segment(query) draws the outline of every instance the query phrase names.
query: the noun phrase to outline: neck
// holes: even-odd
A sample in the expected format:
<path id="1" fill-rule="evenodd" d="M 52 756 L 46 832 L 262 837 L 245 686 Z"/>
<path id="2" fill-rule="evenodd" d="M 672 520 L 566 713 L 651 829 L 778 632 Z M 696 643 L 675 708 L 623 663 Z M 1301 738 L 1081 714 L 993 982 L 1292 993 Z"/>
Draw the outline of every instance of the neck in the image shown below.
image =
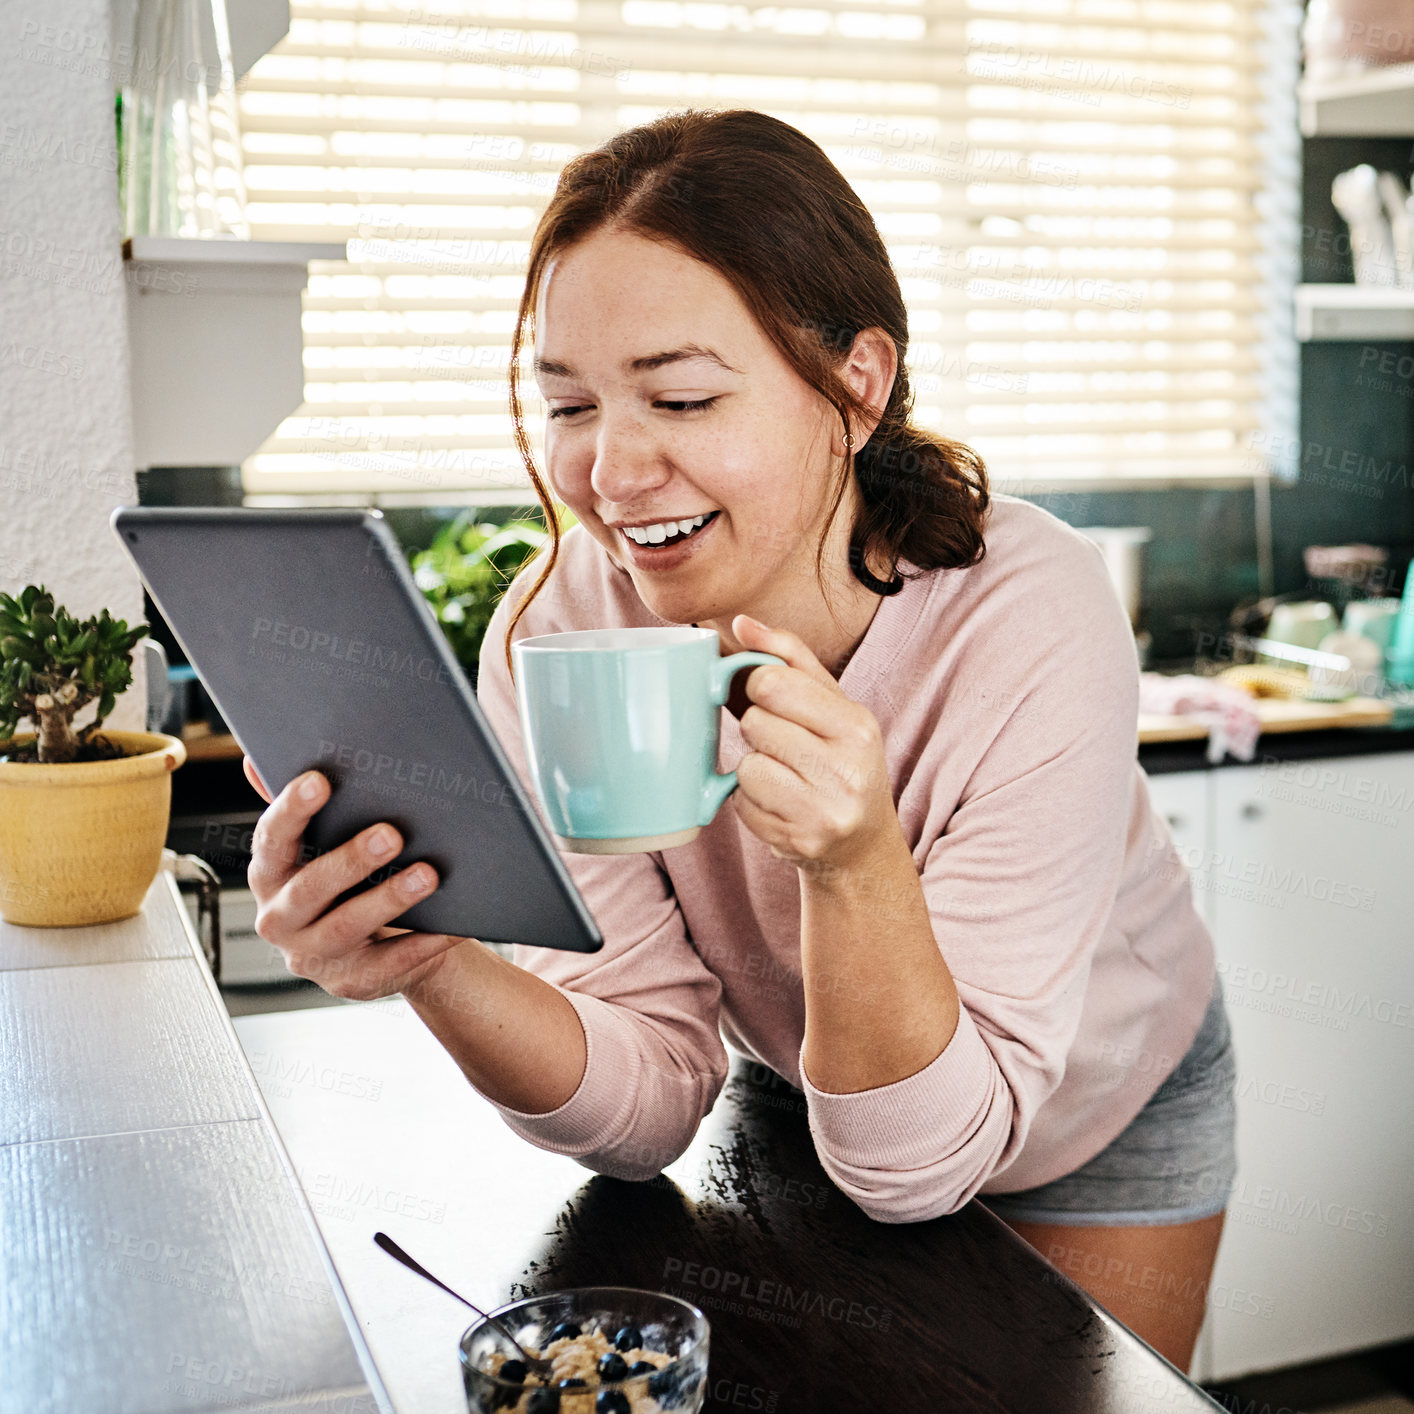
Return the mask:
<path id="1" fill-rule="evenodd" d="M 882 601 L 881 597 L 851 576 L 843 594 L 837 593 L 834 616 L 821 597 L 803 614 L 799 608 L 767 605 L 740 607 L 721 617 L 698 620 L 699 626 L 714 628 L 720 636 L 722 657 L 745 650 L 731 631 L 731 622 L 737 612 L 747 613 L 770 627 L 785 629 L 797 635 L 832 676 L 838 679 L 863 640 Z"/>
<path id="2" fill-rule="evenodd" d="M 850 528 L 857 522 L 861 507 L 858 490 L 851 479 L 842 507 L 826 536 L 824 572 L 830 583 L 833 614 L 816 579 L 813 541 L 777 580 L 775 590 L 754 603 L 739 604 L 724 614 L 698 621 L 701 626 L 715 628 L 720 637 L 723 657 L 744 650 L 731 631 L 731 622 L 736 613 L 745 613 L 772 628 L 788 630 L 798 636 L 837 681 L 863 639 L 883 598 L 860 581 L 849 566 Z M 883 581 L 890 579 L 890 569 L 866 556 L 865 569 Z M 812 591 L 804 605 L 792 590 L 807 584 Z"/>

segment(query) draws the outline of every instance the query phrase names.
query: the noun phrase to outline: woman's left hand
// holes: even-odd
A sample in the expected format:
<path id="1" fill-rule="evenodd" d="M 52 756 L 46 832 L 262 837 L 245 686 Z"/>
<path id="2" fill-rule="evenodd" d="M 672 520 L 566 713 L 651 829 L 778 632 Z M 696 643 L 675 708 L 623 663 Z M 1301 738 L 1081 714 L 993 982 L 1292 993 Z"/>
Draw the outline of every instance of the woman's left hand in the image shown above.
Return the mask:
<path id="1" fill-rule="evenodd" d="M 738 788 L 733 797 L 744 824 L 779 856 L 805 870 L 824 873 L 859 868 L 901 836 L 879 725 L 871 710 L 847 697 L 810 649 L 793 633 L 769 628 L 746 615 L 736 615 L 731 630 L 745 649 L 770 653 L 782 658 L 788 666 L 766 665 L 750 670 L 745 691 L 752 703 L 740 718 L 740 732 L 749 749 L 737 766 Z"/>

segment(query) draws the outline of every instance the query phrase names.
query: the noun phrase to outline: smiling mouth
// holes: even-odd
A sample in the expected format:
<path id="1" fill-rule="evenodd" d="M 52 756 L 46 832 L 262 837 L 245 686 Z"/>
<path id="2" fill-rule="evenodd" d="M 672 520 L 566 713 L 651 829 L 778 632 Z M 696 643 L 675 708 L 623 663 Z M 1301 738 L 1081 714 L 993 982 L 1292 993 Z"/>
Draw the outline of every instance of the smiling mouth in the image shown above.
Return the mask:
<path id="1" fill-rule="evenodd" d="M 713 523 L 721 511 L 713 511 L 699 524 L 686 533 L 676 532 L 659 541 L 637 541 L 624 530 L 620 533 L 639 551 L 650 551 L 667 548 L 684 543 Z"/>

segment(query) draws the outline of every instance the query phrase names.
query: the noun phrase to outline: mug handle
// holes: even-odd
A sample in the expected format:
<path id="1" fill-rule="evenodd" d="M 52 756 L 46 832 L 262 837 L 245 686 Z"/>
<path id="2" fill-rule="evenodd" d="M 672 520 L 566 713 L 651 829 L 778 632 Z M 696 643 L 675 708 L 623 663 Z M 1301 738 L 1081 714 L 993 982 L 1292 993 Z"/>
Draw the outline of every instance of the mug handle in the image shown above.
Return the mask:
<path id="1" fill-rule="evenodd" d="M 717 660 L 712 664 L 709 692 L 711 702 L 718 707 L 725 706 L 734 674 L 746 667 L 775 664 L 786 666 L 785 661 L 777 656 L 759 652 L 741 652 Z M 737 773 L 733 771 L 723 775 L 712 772 L 704 786 L 699 827 L 709 824 L 726 798 L 738 786 Z"/>

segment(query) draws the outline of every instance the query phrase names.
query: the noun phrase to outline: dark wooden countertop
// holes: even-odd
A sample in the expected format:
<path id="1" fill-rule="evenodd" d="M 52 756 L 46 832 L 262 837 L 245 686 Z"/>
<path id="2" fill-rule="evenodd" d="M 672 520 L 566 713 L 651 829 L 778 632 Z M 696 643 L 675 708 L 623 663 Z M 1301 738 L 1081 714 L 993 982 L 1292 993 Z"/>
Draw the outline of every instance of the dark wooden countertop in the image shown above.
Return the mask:
<path id="1" fill-rule="evenodd" d="M 1207 740 L 1140 744 L 1137 759 L 1150 775 L 1177 771 L 1215 769 L 1246 765 L 1256 765 L 1414 750 L 1414 726 L 1385 725 L 1264 734 L 1258 740 L 1252 762 L 1239 762 L 1229 756 L 1211 767 L 1206 760 Z"/>
<path id="2" fill-rule="evenodd" d="M 851 1414 L 854 1410 L 1006 1414 L 1136 1414 L 1221 1408 L 975 1201 L 953 1215 L 914 1225 L 877 1224 L 829 1182 L 814 1152 L 801 1095 L 776 1075 L 740 1060 L 687 1153 L 655 1180 L 634 1184 L 602 1176 L 520 1140 L 473 1090 L 401 998 L 381 1002 L 240 1018 L 235 1022 L 394 1405 L 408 1414 L 456 1414 L 463 1409 L 455 1346 L 470 1313 L 394 1263 L 371 1243 L 381 1227 L 449 1284 L 484 1306 L 570 1285 L 615 1284 L 670 1291 L 702 1307 L 712 1326 L 708 1410 L 758 1409 L 780 1414 Z M 346 1085 L 314 1083 L 315 1075 L 346 1079 Z"/>

